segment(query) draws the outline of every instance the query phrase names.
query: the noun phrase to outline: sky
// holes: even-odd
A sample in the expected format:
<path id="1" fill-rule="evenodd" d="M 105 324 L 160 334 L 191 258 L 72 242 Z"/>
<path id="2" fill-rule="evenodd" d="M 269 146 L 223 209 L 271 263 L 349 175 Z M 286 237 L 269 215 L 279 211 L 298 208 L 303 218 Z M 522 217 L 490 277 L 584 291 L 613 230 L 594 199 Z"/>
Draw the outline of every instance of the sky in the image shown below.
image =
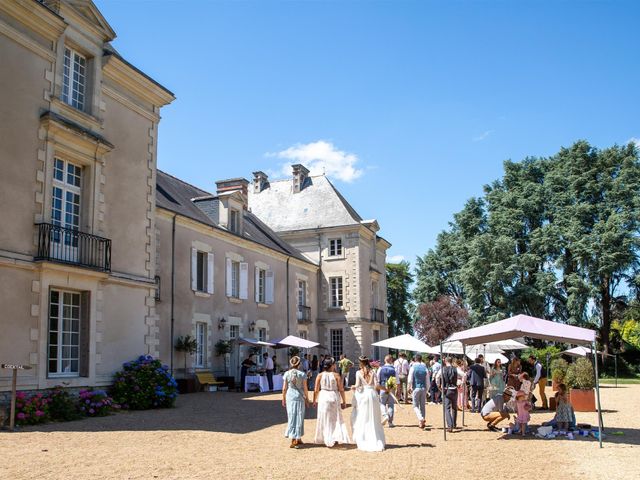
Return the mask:
<path id="1" fill-rule="evenodd" d="M 291 163 L 302 163 L 327 175 L 364 219 L 376 218 L 381 226 L 379 234 L 392 243 L 387 260 L 413 262 L 435 245 L 437 236 L 470 197 L 482 195 L 482 186 L 501 177 L 503 161 L 550 155 L 582 138 L 601 148 L 640 139 L 640 58 L 640 1 L 608 1 L 275 1 L 93 0 L 118 35 L 113 44 L 122 56 L 176 94 L 176 100 L 161 111 L 158 148 L 158 168 L 211 192 L 217 180 L 236 177 L 252 178 L 252 171 L 263 170 L 273 178 L 289 176 Z"/>

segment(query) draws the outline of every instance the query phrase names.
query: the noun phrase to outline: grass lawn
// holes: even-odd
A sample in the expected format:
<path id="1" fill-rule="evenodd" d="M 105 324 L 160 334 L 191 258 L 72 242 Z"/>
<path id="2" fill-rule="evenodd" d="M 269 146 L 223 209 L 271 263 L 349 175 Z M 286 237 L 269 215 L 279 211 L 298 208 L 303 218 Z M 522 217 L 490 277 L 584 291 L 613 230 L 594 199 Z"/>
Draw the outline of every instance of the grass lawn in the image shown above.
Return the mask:
<path id="1" fill-rule="evenodd" d="M 635 377 L 637 378 L 619 378 L 618 380 L 618 384 L 640 384 L 640 378 Z M 615 384 L 615 378 L 601 378 L 600 381 L 601 384 Z"/>

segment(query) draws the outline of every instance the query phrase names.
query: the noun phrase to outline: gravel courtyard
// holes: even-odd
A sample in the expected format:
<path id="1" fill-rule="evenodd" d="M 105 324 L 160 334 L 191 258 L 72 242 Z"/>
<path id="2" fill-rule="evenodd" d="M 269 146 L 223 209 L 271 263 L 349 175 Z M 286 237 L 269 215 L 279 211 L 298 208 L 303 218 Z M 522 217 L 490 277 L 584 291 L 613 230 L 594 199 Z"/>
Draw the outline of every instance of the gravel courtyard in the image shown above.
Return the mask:
<path id="1" fill-rule="evenodd" d="M 494 479 L 499 478 L 522 479 L 611 479 L 640 477 L 640 385 L 622 385 L 618 389 L 608 386 L 602 388 L 604 421 L 609 433 L 602 451 L 595 440 L 541 440 L 533 438 L 522 439 L 488 431 L 478 415 L 467 414 L 465 430 L 451 435 L 445 445 L 441 428 L 419 431 L 410 405 L 402 406 L 397 413 L 396 428 L 386 430 L 388 449 L 381 453 L 366 453 L 349 446 L 330 449 L 306 443 L 300 450 L 289 449 L 283 434 L 286 416 L 278 394 L 202 393 L 182 396 L 178 399 L 177 408 L 169 410 L 119 413 L 108 417 L 26 428 L 18 433 L 0 432 L 0 479 L 180 479 L 269 478 L 422 479 L 445 475 L 450 478 Z M 428 408 L 428 425 L 442 427 L 442 409 L 431 404 Z M 307 443 L 312 441 L 315 424 L 312 409 L 305 424 Z M 578 422 L 596 423 L 596 414 L 577 413 Z M 549 413 L 533 413 L 532 423 L 537 424 L 551 417 Z M 349 407 L 344 413 L 346 421 L 351 412 Z"/>

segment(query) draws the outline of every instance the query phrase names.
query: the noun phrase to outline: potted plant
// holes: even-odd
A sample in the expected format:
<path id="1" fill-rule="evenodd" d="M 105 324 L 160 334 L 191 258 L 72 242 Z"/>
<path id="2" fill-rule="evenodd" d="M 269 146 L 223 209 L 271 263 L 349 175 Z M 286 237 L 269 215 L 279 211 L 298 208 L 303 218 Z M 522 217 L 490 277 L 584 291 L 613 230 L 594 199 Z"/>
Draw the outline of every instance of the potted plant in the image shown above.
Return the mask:
<path id="1" fill-rule="evenodd" d="M 178 337 L 175 344 L 175 351 L 184 353 L 184 377 L 178 381 L 179 387 L 181 393 L 190 393 L 196 390 L 195 378 L 187 378 L 187 355 L 193 355 L 197 349 L 197 343 L 196 339 L 189 335 Z"/>
<path id="2" fill-rule="evenodd" d="M 595 405 L 595 380 L 593 367 L 591 361 L 586 358 L 580 358 L 569 366 L 566 373 L 565 382 L 570 390 L 570 401 L 575 411 L 584 412 L 592 412 L 596 410 Z"/>
<path id="3" fill-rule="evenodd" d="M 230 341 L 221 339 L 216 342 L 215 347 L 216 356 L 222 357 L 232 352 L 232 345 Z M 229 383 L 228 377 L 226 375 L 228 375 L 228 362 L 226 358 L 224 362 L 225 367 L 225 377 L 221 377 L 220 380 Z"/>

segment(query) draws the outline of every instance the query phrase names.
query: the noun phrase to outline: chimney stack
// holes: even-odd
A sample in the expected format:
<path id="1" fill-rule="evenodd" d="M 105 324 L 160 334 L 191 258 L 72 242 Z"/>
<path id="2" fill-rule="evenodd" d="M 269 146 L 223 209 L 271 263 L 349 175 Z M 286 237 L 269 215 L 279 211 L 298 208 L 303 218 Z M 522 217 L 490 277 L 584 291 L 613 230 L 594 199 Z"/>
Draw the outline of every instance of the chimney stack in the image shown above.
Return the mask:
<path id="1" fill-rule="evenodd" d="M 308 177 L 309 171 L 304 165 L 300 164 L 292 165 L 293 175 L 293 192 L 298 193 L 304 189 L 306 181 Z"/>
<path id="2" fill-rule="evenodd" d="M 217 195 L 229 194 L 236 191 L 241 193 L 243 197 L 243 208 L 246 210 L 248 207 L 247 203 L 248 195 L 248 187 L 249 183 L 247 179 L 241 178 L 235 178 L 231 179 L 223 180 L 216 182 L 216 188 Z"/>
<path id="3" fill-rule="evenodd" d="M 253 182 L 253 193 L 259 193 L 265 189 L 269 187 L 268 176 L 264 172 L 260 171 L 255 171 L 257 172 L 253 172 L 254 177 Z"/>

